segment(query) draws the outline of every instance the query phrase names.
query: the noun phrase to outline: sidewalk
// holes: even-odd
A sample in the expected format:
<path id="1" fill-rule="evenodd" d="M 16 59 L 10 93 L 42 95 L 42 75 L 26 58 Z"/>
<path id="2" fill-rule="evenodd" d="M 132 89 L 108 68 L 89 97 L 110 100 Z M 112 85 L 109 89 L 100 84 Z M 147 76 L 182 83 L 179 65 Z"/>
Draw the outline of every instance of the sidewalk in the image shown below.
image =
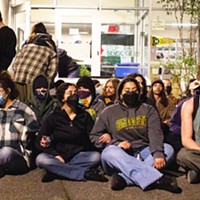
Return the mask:
<path id="1" fill-rule="evenodd" d="M 200 200 L 200 184 L 189 184 L 186 179 L 184 175 L 177 178 L 180 187 L 182 187 L 183 191 L 181 194 L 174 194 L 161 190 L 154 190 L 143 192 L 140 188 L 136 187 L 128 187 L 121 191 L 112 191 L 110 188 L 110 181 L 105 183 L 95 182 L 93 181 L 81 182 L 62 180 L 55 180 L 49 183 L 42 183 L 41 179 L 43 171 L 39 169 L 35 169 L 27 174 L 18 176 L 6 176 L 0 179 L 0 200 Z"/>

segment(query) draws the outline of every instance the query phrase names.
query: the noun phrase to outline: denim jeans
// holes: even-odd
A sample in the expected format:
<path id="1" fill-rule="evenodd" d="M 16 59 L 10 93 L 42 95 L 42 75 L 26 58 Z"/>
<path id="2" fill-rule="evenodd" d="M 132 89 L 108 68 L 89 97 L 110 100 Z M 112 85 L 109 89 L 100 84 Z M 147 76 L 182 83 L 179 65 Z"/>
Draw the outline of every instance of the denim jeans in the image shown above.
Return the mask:
<path id="1" fill-rule="evenodd" d="M 127 153 L 122 149 L 119 147 L 112 145 L 110 145 L 104 149 L 101 156 L 102 164 L 103 167 L 106 173 L 110 175 L 114 173 L 118 173 L 119 175 L 123 177 L 127 184 L 128 185 L 136 185 L 144 189 L 151 184 L 162 177 L 164 175 L 158 171 L 153 165 L 154 165 L 154 160 L 150 152 L 150 151 L 149 147 L 144 148 L 141 152 L 140 150 L 140 155 L 142 160 L 138 160 L 135 154 L 131 155 Z M 166 161 L 169 161 L 173 156 L 174 155 L 174 151 L 172 147 L 168 144 L 164 144 L 164 152 L 166 157 Z"/>
<path id="2" fill-rule="evenodd" d="M 0 169 L 9 173 L 14 174 L 21 174 L 25 173 L 29 171 L 29 169 L 25 160 L 20 152 L 10 147 L 4 147 L 0 148 Z"/>
<path id="3" fill-rule="evenodd" d="M 54 173 L 63 177 L 68 178 L 74 180 L 84 180 L 84 175 L 87 170 L 92 167 L 95 166 L 100 163 L 100 153 L 93 151 L 89 151 L 87 152 L 81 152 L 72 158 L 69 162 L 65 163 L 60 162 L 55 156 L 46 153 L 42 153 L 37 156 L 36 161 L 36 165 L 41 168 L 43 168 L 50 172 Z"/>

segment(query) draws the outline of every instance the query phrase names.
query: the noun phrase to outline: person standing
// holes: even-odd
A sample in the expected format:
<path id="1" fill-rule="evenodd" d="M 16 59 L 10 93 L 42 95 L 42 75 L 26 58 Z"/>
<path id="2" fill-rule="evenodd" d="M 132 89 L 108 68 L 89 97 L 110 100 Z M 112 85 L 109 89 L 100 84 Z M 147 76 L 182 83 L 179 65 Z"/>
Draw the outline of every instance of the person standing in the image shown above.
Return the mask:
<path id="1" fill-rule="evenodd" d="M 20 51 L 16 55 L 11 67 L 13 72 L 13 79 L 20 93 L 19 97 L 21 101 L 25 102 L 26 100 L 31 98 L 32 90 L 32 85 L 34 80 L 39 74 L 43 74 L 48 77 L 50 86 L 53 82 L 57 72 L 58 62 L 57 54 L 55 44 L 51 37 L 47 32 L 45 27 L 43 23 L 38 23 L 33 26 L 31 33 L 28 39 L 25 43 Z"/>
<path id="2" fill-rule="evenodd" d="M 11 63 L 13 59 L 16 54 L 16 40 L 17 42 L 16 36 L 14 31 L 3 23 L 3 19 L 0 11 L 0 70 L 7 70 Z"/>

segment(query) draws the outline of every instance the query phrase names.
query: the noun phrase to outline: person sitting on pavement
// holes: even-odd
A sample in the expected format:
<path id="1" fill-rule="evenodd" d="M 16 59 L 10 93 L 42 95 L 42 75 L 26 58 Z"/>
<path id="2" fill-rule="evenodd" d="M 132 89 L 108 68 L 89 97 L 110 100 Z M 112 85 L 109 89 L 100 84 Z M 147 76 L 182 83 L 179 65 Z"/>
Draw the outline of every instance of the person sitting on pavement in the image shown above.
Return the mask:
<path id="1" fill-rule="evenodd" d="M 118 103 L 112 105 L 103 110 L 96 122 L 90 134 L 91 140 L 97 148 L 103 149 L 101 156 L 102 165 L 104 170 L 108 175 L 112 175 L 111 188 L 113 190 L 121 190 L 128 186 L 135 185 L 139 186 L 143 190 L 156 189 L 161 189 L 169 191 L 173 193 L 180 193 L 182 189 L 178 187 L 176 179 L 167 175 L 163 175 L 160 171 L 169 163 L 173 156 L 174 152 L 173 148 L 168 144 L 163 144 L 164 136 L 161 127 L 160 118 L 156 109 L 149 105 L 140 102 L 140 90 L 139 83 L 133 78 L 128 77 L 123 79 L 119 85 L 117 93 L 118 97 Z"/>
<path id="2" fill-rule="evenodd" d="M 173 86 L 172 88 L 172 83 L 170 79 L 164 79 L 163 81 L 165 88 L 166 95 L 169 100 L 170 98 L 170 101 L 174 103 L 175 107 L 179 102 L 179 99 L 174 96 L 172 92 Z"/>
<path id="3" fill-rule="evenodd" d="M 120 82 L 121 81 L 117 78 L 111 78 L 107 80 L 102 90 L 101 96 L 100 94 L 97 98 L 102 100 L 105 104 L 107 106 L 114 104 L 116 101 L 116 93 L 118 85 Z"/>
<path id="4" fill-rule="evenodd" d="M 102 90 L 102 86 L 101 82 L 97 79 L 93 79 L 93 84 L 94 82 L 96 92 L 96 96 L 99 96 L 101 94 Z"/>
<path id="5" fill-rule="evenodd" d="M 170 120 L 175 108 L 175 106 L 173 102 L 171 102 L 171 100 L 167 98 L 165 91 L 164 84 L 162 80 L 158 79 L 159 80 L 154 80 L 151 85 L 151 88 L 149 92 L 149 98 L 153 100 L 156 104 L 157 109 L 161 119 L 163 132 L 164 132 L 165 140 L 166 141 L 167 141 L 167 137 L 169 133 L 169 128 Z"/>
<path id="6" fill-rule="evenodd" d="M 146 80 L 142 74 L 137 73 L 133 73 L 131 74 L 130 74 L 126 77 L 131 77 L 137 80 L 139 84 L 141 89 L 140 92 L 141 92 L 140 99 L 143 102 L 141 103 L 146 103 L 153 106 L 153 107 L 157 109 L 156 104 L 154 101 L 147 96 L 148 93 Z"/>
<path id="7" fill-rule="evenodd" d="M 49 114 L 49 113 L 53 111 L 59 103 L 57 99 L 52 97 L 49 92 L 50 86 L 48 80 L 46 76 L 42 74 L 40 74 L 34 79 L 33 83 L 33 87 L 32 98 L 27 100 L 25 103 L 35 112 L 39 125 L 40 127 L 41 125 Z"/>
<path id="8" fill-rule="evenodd" d="M 36 117 L 33 111 L 25 104 L 17 100 L 18 92 L 13 81 L 11 77 L 7 71 L 0 71 L 0 116 L 1 120 L 0 127 L 0 172 L 0 178 L 7 174 L 12 174 L 16 175 L 26 173 L 31 169 L 32 165 L 32 159 L 31 155 L 32 151 L 31 140 L 38 130 L 38 126 Z"/>
<path id="9" fill-rule="evenodd" d="M 104 175 L 103 171 L 98 168 L 100 161 L 100 153 L 96 151 L 89 138 L 89 133 L 93 126 L 94 122 L 91 117 L 89 113 L 83 110 L 78 107 L 78 100 L 77 89 L 75 85 L 70 83 L 63 83 L 58 87 L 57 92 L 57 96 L 58 100 L 62 103 L 61 107 L 53 111 L 46 119 L 42 125 L 36 140 L 36 145 L 42 152 L 37 156 L 36 161 L 37 167 L 46 169 L 46 173 L 42 179 L 42 182 L 48 182 L 53 180 L 56 178 L 63 178 L 80 181 L 89 180 L 101 181 L 103 182 L 108 180 Z"/>
<path id="10" fill-rule="evenodd" d="M 189 100 L 199 89 L 198 89 L 200 85 L 199 86 L 199 81 L 197 81 L 195 80 L 189 84 L 189 88 L 187 89 L 191 92 L 188 92 L 188 96 L 184 98 L 179 102 L 174 111 L 171 118 L 169 128 L 169 133 L 168 140 L 173 147 L 177 154 L 182 147 L 181 138 L 181 113 L 182 107 L 185 101 Z"/>
<path id="11" fill-rule="evenodd" d="M 82 77 L 80 77 L 77 82 L 76 85 L 78 89 L 79 100 L 79 104 L 83 107 L 82 108 L 88 112 L 89 112 L 93 119 L 95 121 L 98 117 L 100 113 L 106 106 L 102 100 L 96 98 L 96 92 L 94 83 L 90 77 L 84 76 Z"/>
<path id="12" fill-rule="evenodd" d="M 184 103 L 181 110 L 181 136 L 183 148 L 180 150 L 177 156 L 177 162 L 180 166 L 186 170 L 187 175 L 187 179 L 189 183 L 200 183 L 200 137 L 199 133 L 200 121 L 200 99 L 199 92 L 198 94 L 186 101 Z M 195 102 L 197 99 L 198 107 L 195 106 Z M 198 85 L 200 85 L 200 81 L 198 81 Z M 194 112 L 196 113 L 194 117 Z"/>

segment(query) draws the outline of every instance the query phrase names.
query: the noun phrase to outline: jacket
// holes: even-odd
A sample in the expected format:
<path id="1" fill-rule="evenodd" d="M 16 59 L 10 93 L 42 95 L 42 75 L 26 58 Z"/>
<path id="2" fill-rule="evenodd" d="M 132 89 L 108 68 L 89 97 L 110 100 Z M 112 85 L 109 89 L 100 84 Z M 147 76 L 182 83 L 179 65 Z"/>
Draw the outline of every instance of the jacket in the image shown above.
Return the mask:
<path id="1" fill-rule="evenodd" d="M 137 152 L 148 146 L 150 147 L 151 154 L 155 157 L 164 157 L 163 142 L 163 138 L 164 138 L 158 113 L 153 107 L 144 103 L 139 106 L 139 108 L 128 108 L 119 103 L 106 107 L 102 112 L 96 122 L 90 134 L 91 140 L 97 148 L 104 148 L 106 144 L 99 143 L 99 138 L 102 134 L 106 133 L 110 134 L 112 139 L 110 144 L 117 145 L 122 141 L 126 140 L 131 143 L 132 149 L 135 152 Z"/>
<path id="2" fill-rule="evenodd" d="M 71 120 L 66 112 L 60 108 L 58 108 L 50 114 L 42 125 L 37 138 L 36 144 L 37 148 L 38 148 L 44 152 L 48 153 L 55 156 L 59 155 L 67 162 L 73 158 L 77 154 L 82 151 L 89 151 L 94 149 L 91 143 L 89 138 L 89 134 L 94 124 L 92 119 L 90 115 L 85 111 L 79 110 L 75 118 Z M 43 135 L 49 136 L 51 140 L 51 144 L 49 148 L 41 148 L 40 144 L 39 144 L 41 139 Z"/>

